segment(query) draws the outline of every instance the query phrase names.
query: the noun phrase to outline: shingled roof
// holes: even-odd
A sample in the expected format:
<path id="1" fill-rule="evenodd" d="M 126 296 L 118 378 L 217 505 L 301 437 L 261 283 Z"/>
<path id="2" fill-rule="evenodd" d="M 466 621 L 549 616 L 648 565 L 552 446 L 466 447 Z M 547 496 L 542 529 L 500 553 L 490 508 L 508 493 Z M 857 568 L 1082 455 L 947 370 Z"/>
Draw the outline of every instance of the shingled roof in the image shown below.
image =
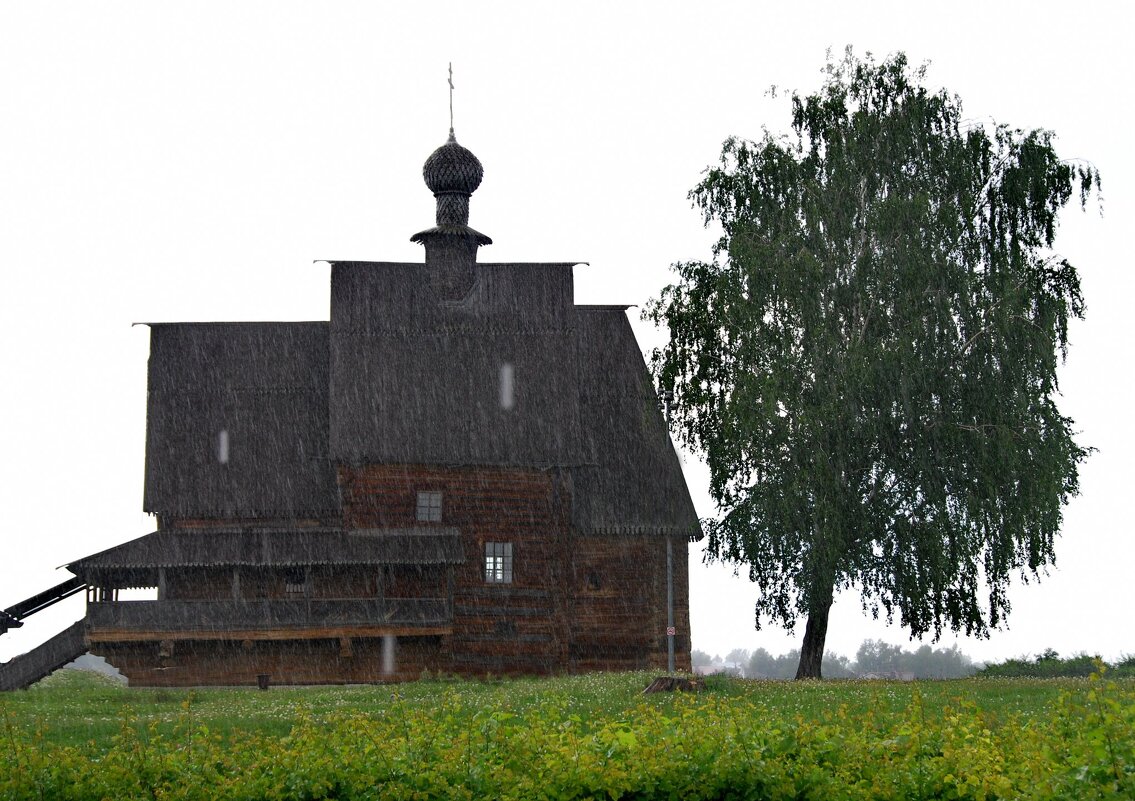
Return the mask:
<path id="1" fill-rule="evenodd" d="M 440 300 L 422 280 L 422 265 L 339 263 L 332 270 L 330 438 L 332 459 L 349 463 L 393 463 L 537 466 L 578 464 L 584 460 L 577 398 L 578 372 L 570 264 L 478 264 L 472 291 L 459 302 Z M 502 380 L 510 383 L 511 403 L 502 403 Z"/>
<path id="2" fill-rule="evenodd" d="M 702 533 L 641 354 L 623 307 L 574 306 L 571 264 L 477 264 L 473 289 L 459 302 L 439 300 L 422 280 L 421 264 L 344 262 L 332 266 L 332 322 L 166 324 L 152 326 L 151 344 L 145 511 L 176 516 L 336 517 L 340 506 L 332 464 L 391 463 L 565 467 L 574 483 L 573 523 L 580 529 L 598 532 L 643 531 L 677 533 L 697 539 Z M 512 403 L 503 403 L 502 382 L 507 368 Z M 181 548 L 165 533 L 151 541 Z"/>
<path id="3" fill-rule="evenodd" d="M 578 307 L 578 400 L 585 447 L 592 461 L 573 470 L 574 495 L 573 524 L 581 529 L 609 533 L 629 531 L 666 532 L 700 540 L 702 532 L 646 366 L 623 307 Z"/>
<path id="4" fill-rule="evenodd" d="M 465 561 L 458 530 L 452 527 L 432 526 L 419 528 L 377 529 L 314 529 L 310 530 L 244 529 L 159 530 L 71 563 L 66 567 L 78 575 L 93 572 L 157 567 L 286 566 L 366 564 L 456 564 Z"/>
<path id="5" fill-rule="evenodd" d="M 281 517 L 336 515 L 338 500 L 333 471 L 328 456 L 328 322 L 242 323 L 152 324 L 149 368 L 147 438 L 144 510 L 159 515 L 241 517 L 270 515 Z"/>

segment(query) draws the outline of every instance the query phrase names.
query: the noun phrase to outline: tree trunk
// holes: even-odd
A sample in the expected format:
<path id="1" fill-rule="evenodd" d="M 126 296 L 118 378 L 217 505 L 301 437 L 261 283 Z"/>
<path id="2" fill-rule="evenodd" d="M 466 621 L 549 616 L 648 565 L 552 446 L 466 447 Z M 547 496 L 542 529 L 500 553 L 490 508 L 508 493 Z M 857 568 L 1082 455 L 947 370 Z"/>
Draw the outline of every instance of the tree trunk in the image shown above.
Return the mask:
<path id="1" fill-rule="evenodd" d="M 825 645 L 830 610 L 834 594 L 834 582 L 830 582 L 828 586 L 817 593 L 819 597 L 809 611 L 796 679 L 822 679 L 821 668 Z"/>

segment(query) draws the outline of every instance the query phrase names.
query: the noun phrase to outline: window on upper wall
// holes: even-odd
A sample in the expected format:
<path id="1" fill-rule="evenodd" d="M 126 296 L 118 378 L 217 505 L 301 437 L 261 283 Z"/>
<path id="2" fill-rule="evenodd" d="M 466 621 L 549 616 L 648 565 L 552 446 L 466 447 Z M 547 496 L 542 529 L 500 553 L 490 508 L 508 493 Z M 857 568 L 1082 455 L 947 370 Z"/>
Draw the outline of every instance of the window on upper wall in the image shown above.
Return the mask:
<path id="1" fill-rule="evenodd" d="M 416 519 L 423 522 L 440 522 L 442 519 L 442 493 L 439 491 L 418 491 L 417 496 Z"/>
<path id="2" fill-rule="evenodd" d="M 290 595 L 293 594 L 304 594 L 307 588 L 306 573 L 304 569 L 300 568 L 292 568 L 285 571 L 284 575 L 285 583 L 285 593 Z"/>
<path id="3" fill-rule="evenodd" d="M 485 582 L 490 583 L 512 583 L 513 577 L 513 556 L 511 543 L 486 542 L 485 547 Z"/>

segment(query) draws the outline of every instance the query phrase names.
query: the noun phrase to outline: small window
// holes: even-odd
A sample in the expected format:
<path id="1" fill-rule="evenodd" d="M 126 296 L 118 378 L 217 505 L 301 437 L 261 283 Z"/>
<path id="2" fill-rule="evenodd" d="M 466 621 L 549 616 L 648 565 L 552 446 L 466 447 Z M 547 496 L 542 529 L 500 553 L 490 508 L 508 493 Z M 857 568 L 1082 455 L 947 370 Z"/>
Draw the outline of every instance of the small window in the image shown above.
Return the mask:
<path id="1" fill-rule="evenodd" d="M 416 517 L 418 521 L 427 522 L 440 522 L 442 519 L 442 493 L 439 491 L 419 491 L 417 495 L 417 500 Z"/>
<path id="2" fill-rule="evenodd" d="M 485 582 L 490 583 L 512 583 L 513 564 L 512 543 L 504 543 L 486 542 L 485 547 Z"/>
<path id="3" fill-rule="evenodd" d="M 285 571 L 285 594 L 304 594 L 306 590 L 306 579 L 305 570 L 293 568 Z"/>

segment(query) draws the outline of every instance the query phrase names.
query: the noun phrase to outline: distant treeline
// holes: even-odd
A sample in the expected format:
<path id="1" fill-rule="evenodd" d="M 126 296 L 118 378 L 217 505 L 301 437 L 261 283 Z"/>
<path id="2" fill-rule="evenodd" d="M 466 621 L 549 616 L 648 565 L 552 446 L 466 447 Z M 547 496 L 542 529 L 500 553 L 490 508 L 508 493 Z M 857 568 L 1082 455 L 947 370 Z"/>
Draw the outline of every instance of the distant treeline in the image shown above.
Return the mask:
<path id="1" fill-rule="evenodd" d="M 1102 666 L 1110 677 L 1135 677 L 1135 655 L 1125 655 L 1113 664 L 1083 653 L 1062 659 L 1054 649 L 1048 649 L 1033 658 L 1022 657 L 985 665 L 976 664 L 955 645 L 948 648 L 934 648 L 925 644 L 911 651 L 879 640 L 868 639 L 861 644 L 854 659 L 828 652 L 823 659 L 822 673 L 825 678 L 879 677 L 909 679 L 944 679 L 976 676 L 1005 678 L 1028 677 L 1046 678 L 1090 676 Z M 800 655 L 798 648 L 776 657 L 763 648 L 754 651 L 735 649 L 723 658 L 694 649 L 692 656 L 694 665 L 742 675 L 749 678 L 790 679 L 795 677 Z"/>
<path id="2" fill-rule="evenodd" d="M 914 650 L 904 650 L 901 646 L 868 639 L 861 644 L 853 661 L 845 656 L 829 652 L 823 658 L 822 673 L 825 678 L 849 678 L 869 676 L 896 678 L 960 678 L 973 675 L 979 668 L 954 645 L 949 648 L 933 648 L 926 644 Z M 739 673 L 750 678 L 790 679 L 795 677 L 800 657 L 799 649 L 794 649 L 780 656 L 771 655 L 764 647 L 753 652 L 743 649 L 735 649 L 723 659 L 695 650 L 693 654 L 693 664 L 714 667 Z"/>
<path id="3" fill-rule="evenodd" d="M 1083 653 L 1062 659 L 1054 649 L 1047 649 L 1033 659 L 1022 657 L 984 666 L 977 675 L 988 677 L 1004 677 L 1008 678 L 1025 677 L 1047 678 L 1068 677 L 1085 677 L 1097 672 L 1100 666 L 1106 668 L 1108 677 L 1135 677 L 1135 655 L 1124 655 L 1114 664 L 1105 662 L 1098 656 L 1091 656 Z"/>

